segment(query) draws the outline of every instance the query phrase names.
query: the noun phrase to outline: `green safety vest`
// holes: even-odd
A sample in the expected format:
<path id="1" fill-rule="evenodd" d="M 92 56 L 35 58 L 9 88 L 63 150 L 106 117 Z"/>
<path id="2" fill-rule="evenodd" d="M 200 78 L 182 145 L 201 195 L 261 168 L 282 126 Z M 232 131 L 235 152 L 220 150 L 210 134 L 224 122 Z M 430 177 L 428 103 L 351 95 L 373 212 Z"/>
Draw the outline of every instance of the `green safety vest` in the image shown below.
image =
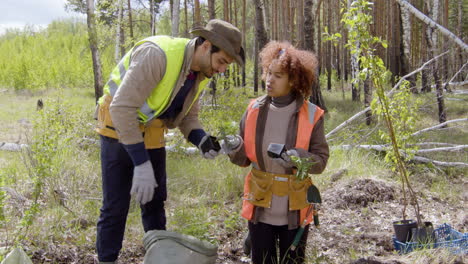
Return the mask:
<path id="1" fill-rule="evenodd" d="M 174 88 L 178 80 L 184 59 L 185 49 L 189 39 L 183 38 L 175 38 L 168 36 L 153 36 L 140 41 L 128 52 L 125 55 L 111 73 L 110 78 L 104 87 L 104 96 L 99 99 L 99 104 L 101 104 L 105 95 L 114 96 L 122 81 L 130 65 L 132 51 L 138 46 L 146 42 L 152 42 L 159 46 L 164 52 L 166 56 L 166 71 L 162 79 L 152 91 L 150 95 L 146 100 L 144 104 L 138 111 L 138 117 L 141 123 L 145 123 L 151 120 L 161 114 L 168 108 Z M 196 95 L 190 106 L 185 114 L 187 114 L 198 98 L 201 92 L 206 85 L 209 79 L 205 79 L 198 86 Z"/>

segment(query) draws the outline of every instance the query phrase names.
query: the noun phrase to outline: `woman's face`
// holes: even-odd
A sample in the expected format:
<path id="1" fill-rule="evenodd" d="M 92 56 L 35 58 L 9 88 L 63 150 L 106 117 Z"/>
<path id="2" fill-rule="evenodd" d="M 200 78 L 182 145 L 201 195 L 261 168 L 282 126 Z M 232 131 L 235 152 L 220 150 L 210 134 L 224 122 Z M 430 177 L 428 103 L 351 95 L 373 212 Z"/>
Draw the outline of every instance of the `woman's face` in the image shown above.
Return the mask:
<path id="1" fill-rule="evenodd" d="M 272 97 L 280 97 L 289 94 L 292 88 L 289 81 L 289 77 L 288 73 L 282 70 L 278 62 L 275 59 L 271 64 L 266 75 L 266 84 L 267 94 Z"/>

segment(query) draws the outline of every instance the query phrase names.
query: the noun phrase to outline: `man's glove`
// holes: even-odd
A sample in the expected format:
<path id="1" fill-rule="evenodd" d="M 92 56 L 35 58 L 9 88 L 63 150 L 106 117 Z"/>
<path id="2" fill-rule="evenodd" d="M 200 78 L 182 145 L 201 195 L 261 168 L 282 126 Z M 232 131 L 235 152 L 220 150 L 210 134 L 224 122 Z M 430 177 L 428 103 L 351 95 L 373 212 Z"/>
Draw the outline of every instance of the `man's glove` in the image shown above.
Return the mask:
<path id="1" fill-rule="evenodd" d="M 203 157 L 207 159 L 213 159 L 218 155 L 221 148 L 218 141 L 217 141 L 216 137 L 211 136 L 208 134 L 203 137 L 198 146 L 200 150 Z"/>
<path id="2" fill-rule="evenodd" d="M 287 150 L 285 153 L 281 154 L 281 158 L 273 158 L 272 160 L 277 163 L 281 166 L 286 169 L 289 169 L 295 167 L 295 165 L 293 161 L 292 161 L 290 157 L 293 156 L 297 156 L 298 158 L 299 154 L 298 151 L 294 149 L 290 149 L 292 150 Z"/>
<path id="3" fill-rule="evenodd" d="M 225 139 L 225 140 L 222 141 L 221 146 L 225 154 L 230 154 L 232 153 L 240 147 L 243 143 L 243 138 L 238 135 L 227 135 Z"/>
<path id="4" fill-rule="evenodd" d="M 131 191 L 131 195 L 136 195 L 136 200 L 141 204 L 145 204 L 153 199 L 154 192 L 156 187 L 158 187 L 155 177 L 152 165 L 150 160 L 149 160 L 137 166 L 135 166 Z"/>

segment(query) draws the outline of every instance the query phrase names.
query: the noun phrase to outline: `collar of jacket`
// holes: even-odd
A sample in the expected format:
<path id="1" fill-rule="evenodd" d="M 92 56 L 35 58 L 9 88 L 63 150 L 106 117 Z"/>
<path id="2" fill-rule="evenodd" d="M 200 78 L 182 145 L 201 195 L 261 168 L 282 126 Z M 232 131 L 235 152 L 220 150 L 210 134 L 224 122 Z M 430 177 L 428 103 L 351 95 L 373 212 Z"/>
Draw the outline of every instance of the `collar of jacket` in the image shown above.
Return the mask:
<path id="1" fill-rule="evenodd" d="M 259 107 L 262 107 L 271 103 L 272 98 L 271 97 L 267 95 L 264 95 L 256 99 L 259 104 Z M 296 95 L 296 99 L 295 97 L 296 103 L 296 107 L 295 111 L 296 113 L 299 112 L 299 111 L 302 106 L 304 102 L 304 97 L 301 95 Z"/>

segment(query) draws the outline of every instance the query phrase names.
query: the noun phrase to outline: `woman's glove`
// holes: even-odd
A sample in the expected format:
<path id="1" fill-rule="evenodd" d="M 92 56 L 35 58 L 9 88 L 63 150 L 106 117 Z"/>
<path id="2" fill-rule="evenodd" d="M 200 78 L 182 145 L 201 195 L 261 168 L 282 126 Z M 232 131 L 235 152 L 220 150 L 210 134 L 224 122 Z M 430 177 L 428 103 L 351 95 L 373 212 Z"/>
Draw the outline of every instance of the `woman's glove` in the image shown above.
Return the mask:
<path id="1" fill-rule="evenodd" d="M 238 135 L 227 135 L 225 139 L 221 143 L 221 147 L 223 150 L 225 154 L 231 154 L 240 148 L 240 147 L 243 143 L 243 138 Z"/>
<path id="2" fill-rule="evenodd" d="M 295 167 L 295 163 L 292 161 L 290 157 L 293 156 L 299 157 L 299 154 L 297 150 L 293 149 L 289 150 L 288 149 L 285 153 L 281 154 L 281 158 L 273 158 L 272 160 L 281 166 L 286 169 L 294 168 Z"/>

